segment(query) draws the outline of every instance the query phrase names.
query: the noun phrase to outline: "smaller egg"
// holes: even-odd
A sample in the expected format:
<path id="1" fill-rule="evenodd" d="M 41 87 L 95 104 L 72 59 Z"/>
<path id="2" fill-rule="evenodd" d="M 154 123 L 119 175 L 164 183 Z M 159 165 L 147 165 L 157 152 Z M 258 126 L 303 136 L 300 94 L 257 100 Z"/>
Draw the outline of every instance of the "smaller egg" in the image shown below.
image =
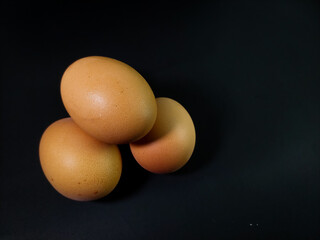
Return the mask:
<path id="1" fill-rule="evenodd" d="M 173 99 L 161 97 L 162 98 L 156 98 L 157 106 L 157 116 L 156 121 L 151 130 L 146 136 L 139 140 L 130 144 L 130 148 L 133 155 L 137 162 L 145 169 L 151 172 L 161 174 L 174 172 L 183 167 L 189 160 L 194 150 L 196 137 L 195 128 L 192 120 L 189 114 L 184 107 Z"/>
<path id="2" fill-rule="evenodd" d="M 75 124 L 71 118 L 64 118 L 53 123 L 46 129 L 42 136 L 39 147 L 39 152 L 41 167 L 46 177 L 50 183 L 59 193 L 68 198 L 80 201 L 87 201 L 99 199 L 109 194 L 115 188 L 119 181 L 122 170 L 122 162 L 120 152 L 117 145 L 108 144 L 100 141 L 92 137 L 86 133 Z"/>

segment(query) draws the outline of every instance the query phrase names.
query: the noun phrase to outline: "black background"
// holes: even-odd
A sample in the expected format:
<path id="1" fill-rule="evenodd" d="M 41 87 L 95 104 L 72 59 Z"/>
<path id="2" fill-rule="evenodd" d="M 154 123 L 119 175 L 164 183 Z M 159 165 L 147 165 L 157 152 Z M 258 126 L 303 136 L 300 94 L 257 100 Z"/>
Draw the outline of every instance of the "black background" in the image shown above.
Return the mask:
<path id="1" fill-rule="evenodd" d="M 316 1 L 240 1 L 236 0 L 173 4 L 147 2 L 126 4 L 98 1 L 80 1 L 67 4 L 63 1 L 38 4 L 1 1 L 1 151 L 0 174 L 0 239 L 320 239 L 320 83 L 320 4 Z M 78 202 L 66 199 L 52 188 L 41 171 L 38 155 L 38 145 L 42 132 L 55 120 L 68 116 L 62 104 L 59 91 L 60 79 L 67 66 L 79 58 L 92 55 L 109 56 L 128 63 L 143 75 L 152 87 L 156 96 L 171 97 L 184 105 L 193 118 L 197 132 L 197 144 L 190 162 L 176 174 L 156 175 L 146 172 L 134 161 L 126 145 L 121 146 L 123 158 L 123 175 L 117 188 L 107 198 L 92 202 Z"/>

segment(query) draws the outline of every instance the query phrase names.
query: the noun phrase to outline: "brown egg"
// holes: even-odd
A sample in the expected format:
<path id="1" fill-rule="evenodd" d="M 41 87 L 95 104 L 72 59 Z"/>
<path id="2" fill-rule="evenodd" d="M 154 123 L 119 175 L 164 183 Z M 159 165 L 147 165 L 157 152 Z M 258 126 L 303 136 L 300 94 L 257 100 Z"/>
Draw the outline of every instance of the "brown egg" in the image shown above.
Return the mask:
<path id="1" fill-rule="evenodd" d="M 39 151 L 41 166 L 46 177 L 52 186 L 60 193 L 64 196 L 71 199 L 81 201 L 86 201 L 98 199 L 107 195 L 115 188 L 119 181 L 122 170 L 122 162 L 120 153 L 117 145 L 110 145 L 95 139 L 87 134 L 76 125 L 71 118 L 65 118 L 55 122 L 48 127 L 43 134 L 40 142 Z"/>
<path id="2" fill-rule="evenodd" d="M 114 144 L 127 143 L 140 139 L 149 132 L 155 121 L 157 111 L 155 97 L 150 87 L 143 77 L 134 69 L 128 65 L 120 61 L 110 58 L 98 56 L 92 56 L 80 59 L 76 61 L 67 68 L 61 80 L 61 94 L 64 105 L 66 109 L 74 121 L 84 130 L 89 134 L 103 141 Z"/>
<path id="3" fill-rule="evenodd" d="M 170 173 L 176 171 L 185 165 L 190 158 L 194 150 L 196 137 L 194 124 L 190 116 L 183 106 L 174 100 L 167 98 L 156 98 L 158 112 L 156 121 L 150 132 L 143 138 L 135 142 L 130 144 L 131 151 L 134 157 L 141 166 L 147 170 L 154 173 Z"/>

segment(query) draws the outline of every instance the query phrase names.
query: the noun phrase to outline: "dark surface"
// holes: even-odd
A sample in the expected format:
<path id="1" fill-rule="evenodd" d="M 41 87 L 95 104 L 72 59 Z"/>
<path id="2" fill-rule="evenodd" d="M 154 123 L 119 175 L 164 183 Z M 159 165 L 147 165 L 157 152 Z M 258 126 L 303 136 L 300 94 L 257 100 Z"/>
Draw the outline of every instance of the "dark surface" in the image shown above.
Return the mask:
<path id="1" fill-rule="evenodd" d="M 91 1 L 83 1 L 66 5 L 62 0 L 50 5 L 44 0 L 42 5 L 1 1 L 1 151 L 0 174 L 0 239 L 320 239 L 320 47 L 320 7 L 317 1 L 238 1 L 234 0 L 192 4 L 141 4 L 121 5 Z M 123 176 L 116 190 L 104 199 L 87 203 L 68 200 L 57 193 L 44 177 L 39 164 L 38 145 L 42 133 L 53 121 L 67 116 L 60 98 L 59 85 L 62 74 L 68 65 L 79 58 L 91 55 L 109 56 L 123 61 L 135 68 L 146 78 L 157 96 L 171 97 L 183 104 L 193 118 L 197 132 L 197 145 L 190 162 L 179 172 L 169 175 L 154 175 L 143 170 L 133 159 L 127 146 L 121 146 L 124 164 Z"/>

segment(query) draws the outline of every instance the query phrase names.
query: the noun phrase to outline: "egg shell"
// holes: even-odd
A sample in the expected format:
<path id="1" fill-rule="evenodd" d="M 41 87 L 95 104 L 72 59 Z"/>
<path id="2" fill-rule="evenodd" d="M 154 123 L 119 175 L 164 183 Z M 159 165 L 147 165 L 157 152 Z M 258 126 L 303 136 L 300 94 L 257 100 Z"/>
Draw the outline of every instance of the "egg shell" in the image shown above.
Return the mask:
<path id="1" fill-rule="evenodd" d="M 56 190 L 64 196 L 73 200 L 84 201 L 95 200 L 103 197 L 110 193 L 115 188 L 119 181 L 122 170 L 122 162 L 120 153 L 117 145 L 113 145 L 102 142 L 88 135 L 75 124 L 71 118 L 65 118 L 55 122 L 48 127 L 43 134 L 40 142 L 39 151 L 40 161 L 43 172 L 50 183 Z"/>
<path id="2" fill-rule="evenodd" d="M 127 64 L 112 58 L 97 56 L 92 56 L 81 58 L 70 65 L 63 74 L 61 82 L 61 95 L 65 108 L 74 121 L 85 131 L 92 136 L 100 140 L 108 143 L 119 144 L 127 143 L 138 140 L 147 134 L 152 127 L 155 121 L 157 111 L 155 97 L 152 90 L 147 82 L 137 71 Z"/>
<path id="3" fill-rule="evenodd" d="M 143 138 L 130 144 L 130 148 L 133 155 L 136 160 L 142 167 L 151 172 L 163 174 L 164 173 L 170 173 L 176 171 L 185 165 L 191 157 L 195 146 L 196 136 L 194 124 L 189 114 L 183 106 L 173 99 L 160 97 L 156 99 L 158 112 L 156 121 L 150 132 Z"/>

